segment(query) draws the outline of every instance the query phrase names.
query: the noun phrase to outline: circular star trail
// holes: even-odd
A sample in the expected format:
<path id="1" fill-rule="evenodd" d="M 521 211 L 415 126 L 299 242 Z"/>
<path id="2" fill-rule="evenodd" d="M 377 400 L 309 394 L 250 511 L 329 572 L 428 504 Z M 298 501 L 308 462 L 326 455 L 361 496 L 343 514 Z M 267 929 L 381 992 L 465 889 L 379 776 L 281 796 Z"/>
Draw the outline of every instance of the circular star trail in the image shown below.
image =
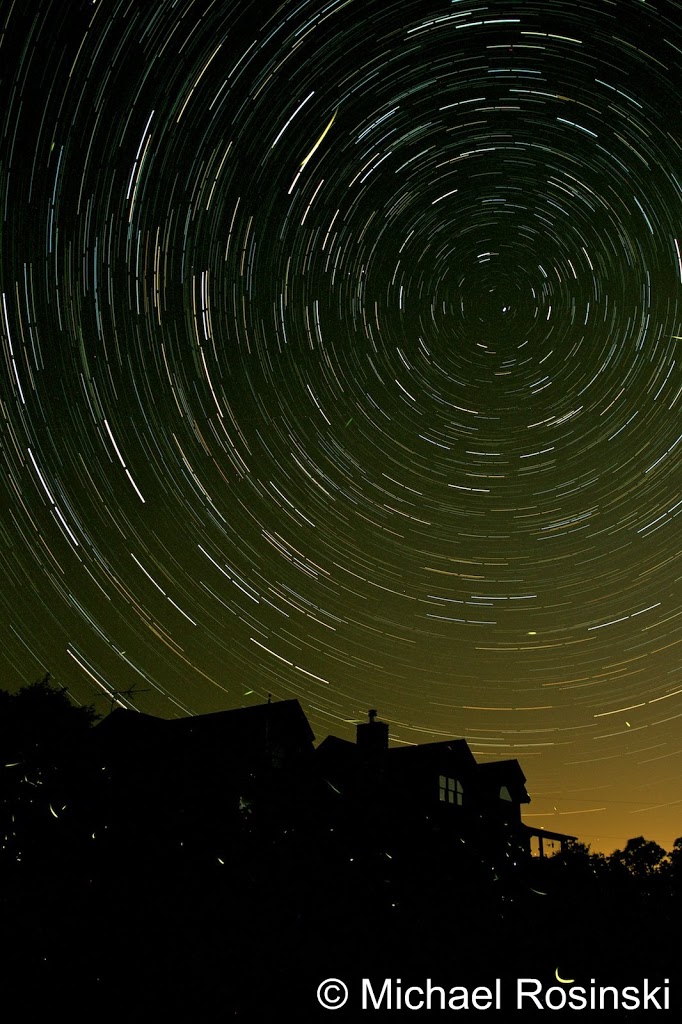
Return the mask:
<path id="1" fill-rule="evenodd" d="M 0 28 L 2 79 L 0 189 L 2 224 L 2 644 L 5 684 L 16 687 L 48 670 L 80 702 L 125 706 L 167 717 L 297 696 L 321 739 L 331 730 L 349 736 L 368 706 L 377 706 L 398 743 L 465 735 L 478 759 L 518 757 L 528 778 L 536 821 L 609 847 L 642 830 L 669 846 L 679 832 L 682 700 L 680 591 L 682 254 L 682 119 L 679 102 L 682 9 L 677 3 L 315 0 L 280 5 L 166 0 L 150 5 L 39 3 L 28 15 L 12 4 Z"/>

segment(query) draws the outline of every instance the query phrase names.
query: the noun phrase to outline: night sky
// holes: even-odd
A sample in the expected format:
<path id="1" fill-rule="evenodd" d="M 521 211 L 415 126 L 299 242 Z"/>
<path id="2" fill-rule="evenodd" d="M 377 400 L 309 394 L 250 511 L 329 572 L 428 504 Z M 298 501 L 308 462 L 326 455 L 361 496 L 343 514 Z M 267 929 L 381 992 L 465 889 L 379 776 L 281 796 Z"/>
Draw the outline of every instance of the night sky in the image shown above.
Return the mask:
<path id="1" fill-rule="evenodd" d="M 375 706 L 398 744 L 465 736 L 479 761 L 518 757 L 532 798 L 525 821 L 572 834 L 607 852 L 640 833 L 668 847 L 682 831 L 682 611 L 680 579 L 682 416 L 682 3 L 506 0 L 288 0 L 280 6 L 244 0 L 100 0 L 94 3 L 5 0 L 0 9 L 0 172 L 2 380 L 0 386 L 1 686 L 14 690 L 45 675 L 103 713 L 117 703 L 164 718 L 298 697 L 317 736 L 354 737 L 353 725 Z"/>

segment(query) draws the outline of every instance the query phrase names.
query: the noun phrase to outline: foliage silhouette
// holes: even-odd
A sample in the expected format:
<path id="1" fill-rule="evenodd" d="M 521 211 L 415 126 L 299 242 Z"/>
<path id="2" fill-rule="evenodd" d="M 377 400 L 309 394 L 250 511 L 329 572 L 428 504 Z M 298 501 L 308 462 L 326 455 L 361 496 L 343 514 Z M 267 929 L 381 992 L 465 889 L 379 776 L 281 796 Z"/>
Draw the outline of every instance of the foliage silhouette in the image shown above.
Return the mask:
<path id="1" fill-rule="evenodd" d="M 52 687 L 48 674 L 41 680 L 24 687 L 14 694 L 0 689 L 0 837 L 0 862 L 4 882 L 3 889 L 20 883 L 33 870 L 32 885 L 40 886 L 44 867 L 49 878 L 53 875 L 45 866 L 51 861 L 56 865 L 60 859 L 56 853 L 61 847 L 69 808 L 73 805 L 83 781 L 83 742 L 98 716 L 92 707 L 75 707 L 64 689 Z"/>
<path id="2" fill-rule="evenodd" d="M 662 872 L 667 855 L 665 850 L 655 842 L 647 840 L 642 836 L 629 839 L 624 849 L 614 851 L 608 860 L 611 864 L 620 865 L 624 868 L 634 877 L 638 879 L 648 879 L 658 872 Z"/>

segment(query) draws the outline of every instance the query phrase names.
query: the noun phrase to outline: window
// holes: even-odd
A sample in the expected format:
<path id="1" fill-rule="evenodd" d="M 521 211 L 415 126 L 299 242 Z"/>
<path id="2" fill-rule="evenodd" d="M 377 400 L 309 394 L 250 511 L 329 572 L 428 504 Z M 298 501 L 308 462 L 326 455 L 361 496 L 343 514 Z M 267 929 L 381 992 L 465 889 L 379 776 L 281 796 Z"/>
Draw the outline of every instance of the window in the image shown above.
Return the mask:
<path id="1" fill-rule="evenodd" d="M 439 777 L 439 798 L 441 802 L 462 806 L 463 802 L 463 789 L 461 781 L 441 775 Z"/>
<path id="2" fill-rule="evenodd" d="M 508 787 L 504 785 L 500 787 L 499 796 L 500 800 L 511 802 L 512 800 Z"/>

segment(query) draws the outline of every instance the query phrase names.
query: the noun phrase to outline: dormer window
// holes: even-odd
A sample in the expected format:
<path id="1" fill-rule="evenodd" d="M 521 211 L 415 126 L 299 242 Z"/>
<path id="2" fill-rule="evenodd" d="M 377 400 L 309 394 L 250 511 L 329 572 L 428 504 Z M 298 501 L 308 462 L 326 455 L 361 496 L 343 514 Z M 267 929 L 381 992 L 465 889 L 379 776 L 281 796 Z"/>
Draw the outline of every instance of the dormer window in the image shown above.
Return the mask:
<path id="1" fill-rule="evenodd" d="M 508 802 L 512 802 L 512 798 L 508 788 L 506 785 L 500 786 L 499 796 L 500 800 L 503 800 Z"/>
<path id="2" fill-rule="evenodd" d="M 457 779 L 439 775 L 439 798 L 441 802 L 455 805 L 462 806 L 463 802 L 463 788 L 461 782 Z"/>

